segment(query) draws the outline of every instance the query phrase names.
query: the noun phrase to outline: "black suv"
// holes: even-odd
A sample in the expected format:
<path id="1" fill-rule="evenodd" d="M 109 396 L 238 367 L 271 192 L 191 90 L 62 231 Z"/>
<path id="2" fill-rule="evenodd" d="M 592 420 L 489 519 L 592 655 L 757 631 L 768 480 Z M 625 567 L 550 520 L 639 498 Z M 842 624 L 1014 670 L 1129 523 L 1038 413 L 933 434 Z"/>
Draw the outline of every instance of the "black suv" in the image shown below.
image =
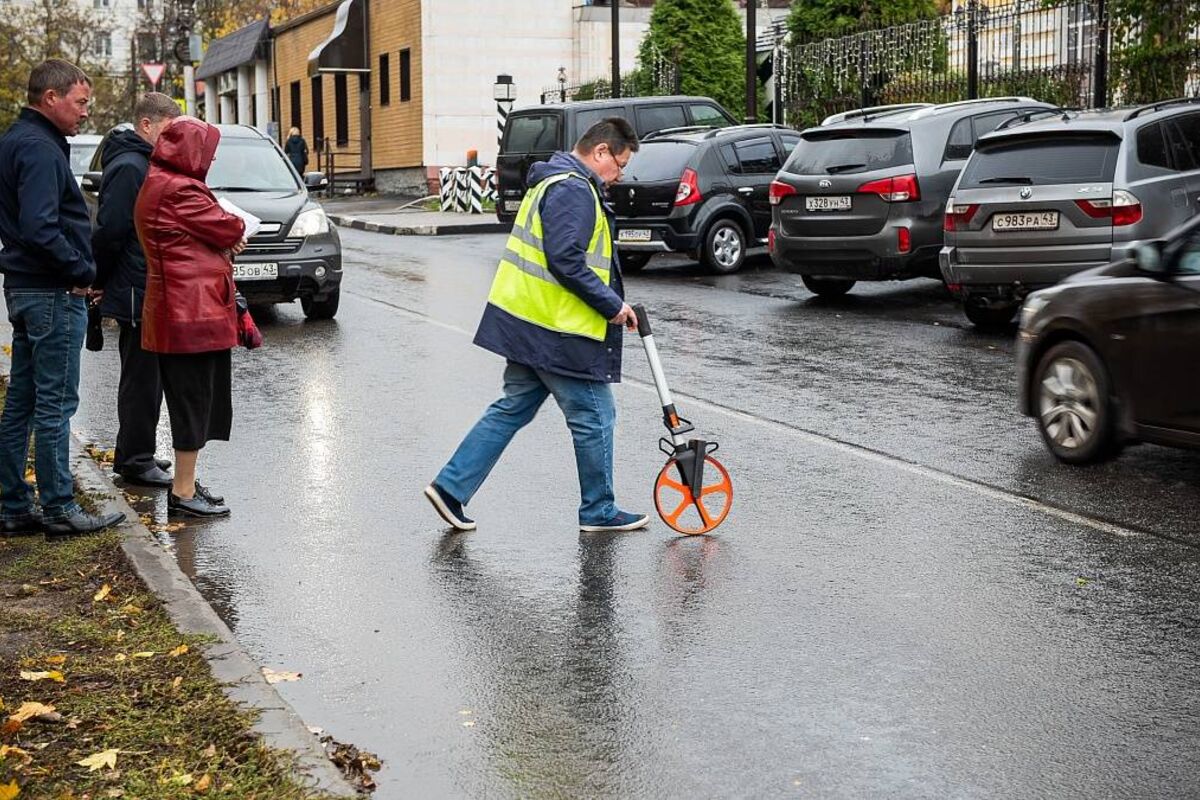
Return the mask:
<path id="1" fill-rule="evenodd" d="M 795 130 L 769 125 L 742 125 L 716 129 L 684 129 L 663 131 L 646 137 L 626 168 L 622 180 L 611 187 L 610 194 L 617 213 L 617 242 L 622 266 L 627 272 L 641 269 L 656 252 L 687 252 L 713 272 L 731 273 L 741 269 L 748 248 L 765 243 L 771 219 L 768 187 L 801 136 Z"/>
<path id="2" fill-rule="evenodd" d="M 803 131 L 801 140 L 772 186 L 770 199 L 774 209 L 770 248 L 776 265 L 801 275 L 806 286 L 816 294 L 830 296 L 844 295 L 858 280 L 891 280 L 923 276 L 941 278 L 938 257 L 943 241 L 944 209 L 952 187 L 980 136 L 1017 117 L 1042 113 L 1053 107 L 1027 97 L 1003 97 L 919 107 L 887 107 L 843 114 L 832 123 Z"/>
<path id="3" fill-rule="evenodd" d="M 573 102 L 524 108 L 510 114 L 506 123 L 497 160 L 498 218 L 505 223 L 513 220 L 526 191 L 525 178 L 532 163 L 548 160 L 555 151 L 569 151 L 581 135 L 595 123 L 607 117 L 620 116 L 631 122 L 640 138 L 659 130 L 686 126 L 723 127 L 736 124 L 734 117 L 711 98 L 691 96 L 658 96 Z"/>

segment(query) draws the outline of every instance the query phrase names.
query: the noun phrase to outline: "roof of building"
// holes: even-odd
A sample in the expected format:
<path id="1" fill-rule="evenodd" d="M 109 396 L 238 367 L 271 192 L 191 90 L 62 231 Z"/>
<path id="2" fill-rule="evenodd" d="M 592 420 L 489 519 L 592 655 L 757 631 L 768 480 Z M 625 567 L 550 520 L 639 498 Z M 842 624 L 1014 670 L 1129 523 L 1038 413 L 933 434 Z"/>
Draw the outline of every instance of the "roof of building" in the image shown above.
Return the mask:
<path id="1" fill-rule="evenodd" d="M 270 32 L 268 20 L 264 18 L 252 23 L 210 43 L 202 61 L 196 72 L 196 79 L 208 79 L 253 61 L 261 55 Z"/>

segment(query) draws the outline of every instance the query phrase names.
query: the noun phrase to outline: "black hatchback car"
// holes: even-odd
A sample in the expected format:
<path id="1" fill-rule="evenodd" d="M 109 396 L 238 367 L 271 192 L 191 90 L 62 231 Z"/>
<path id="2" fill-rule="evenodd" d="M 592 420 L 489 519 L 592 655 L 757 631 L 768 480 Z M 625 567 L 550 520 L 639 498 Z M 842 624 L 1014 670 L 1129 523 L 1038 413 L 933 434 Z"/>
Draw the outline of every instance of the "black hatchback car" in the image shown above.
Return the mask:
<path id="1" fill-rule="evenodd" d="M 769 185 L 801 136 L 795 130 L 769 125 L 741 125 L 712 130 L 689 128 L 659 132 L 646 138 L 627 166 L 621 181 L 611 187 L 610 195 L 617 214 L 617 245 L 624 270 L 640 270 L 656 252 L 686 252 L 714 273 L 731 273 L 741 269 L 748 249 L 766 242 L 771 219 Z"/>
<path id="2" fill-rule="evenodd" d="M 1136 245 L 1131 258 L 1075 274 L 1056 286 L 1029 294 L 1021 311 L 1018 344 L 1019 410 L 1037 420 L 1044 441 L 1054 456 L 1067 463 L 1088 463 L 1114 454 L 1122 443 L 1137 441 L 1200 449 L 1200 303 L 1200 220 L 1198 216 L 1160 240 Z"/>

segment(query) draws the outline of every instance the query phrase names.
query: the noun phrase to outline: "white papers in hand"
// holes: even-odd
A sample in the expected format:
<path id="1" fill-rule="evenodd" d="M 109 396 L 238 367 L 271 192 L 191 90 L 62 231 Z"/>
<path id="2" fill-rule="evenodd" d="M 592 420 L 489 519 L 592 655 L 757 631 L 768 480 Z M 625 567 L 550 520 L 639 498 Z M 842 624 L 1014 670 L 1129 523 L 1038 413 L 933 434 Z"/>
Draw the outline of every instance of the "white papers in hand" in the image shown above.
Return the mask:
<path id="1" fill-rule="evenodd" d="M 248 239 L 260 230 L 261 226 L 261 220 L 250 212 L 246 211 L 230 201 L 226 198 L 219 198 L 217 203 L 228 213 L 239 217 L 245 222 L 245 229 L 244 238 Z"/>

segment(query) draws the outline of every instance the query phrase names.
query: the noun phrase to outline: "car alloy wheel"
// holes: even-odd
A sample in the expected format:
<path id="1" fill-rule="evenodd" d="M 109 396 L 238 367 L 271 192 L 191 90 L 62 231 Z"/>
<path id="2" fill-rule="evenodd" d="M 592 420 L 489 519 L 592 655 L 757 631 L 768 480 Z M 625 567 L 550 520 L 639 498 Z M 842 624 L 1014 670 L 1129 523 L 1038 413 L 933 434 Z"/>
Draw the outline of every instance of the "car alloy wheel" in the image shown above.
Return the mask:
<path id="1" fill-rule="evenodd" d="M 714 223 L 707 236 L 707 242 L 702 260 L 709 269 L 719 273 L 733 273 L 741 268 L 745 255 L 745 238 L 741 228 L 735 221 L 724 219 Z"/>
<path id="2" fill-rule="evenodd" d="M 1070 463 L 1083 463 L 1099 459 L 1111 449 L 1112 437 L 1111 412 L 1107 376 L 1099 359 L 1091 349 L 1079 342 L 1064 342 L 1052 348 L 1040 362 L 1034 387 L 1039 425 L 1044 441 L 1055 456 Z"/>

